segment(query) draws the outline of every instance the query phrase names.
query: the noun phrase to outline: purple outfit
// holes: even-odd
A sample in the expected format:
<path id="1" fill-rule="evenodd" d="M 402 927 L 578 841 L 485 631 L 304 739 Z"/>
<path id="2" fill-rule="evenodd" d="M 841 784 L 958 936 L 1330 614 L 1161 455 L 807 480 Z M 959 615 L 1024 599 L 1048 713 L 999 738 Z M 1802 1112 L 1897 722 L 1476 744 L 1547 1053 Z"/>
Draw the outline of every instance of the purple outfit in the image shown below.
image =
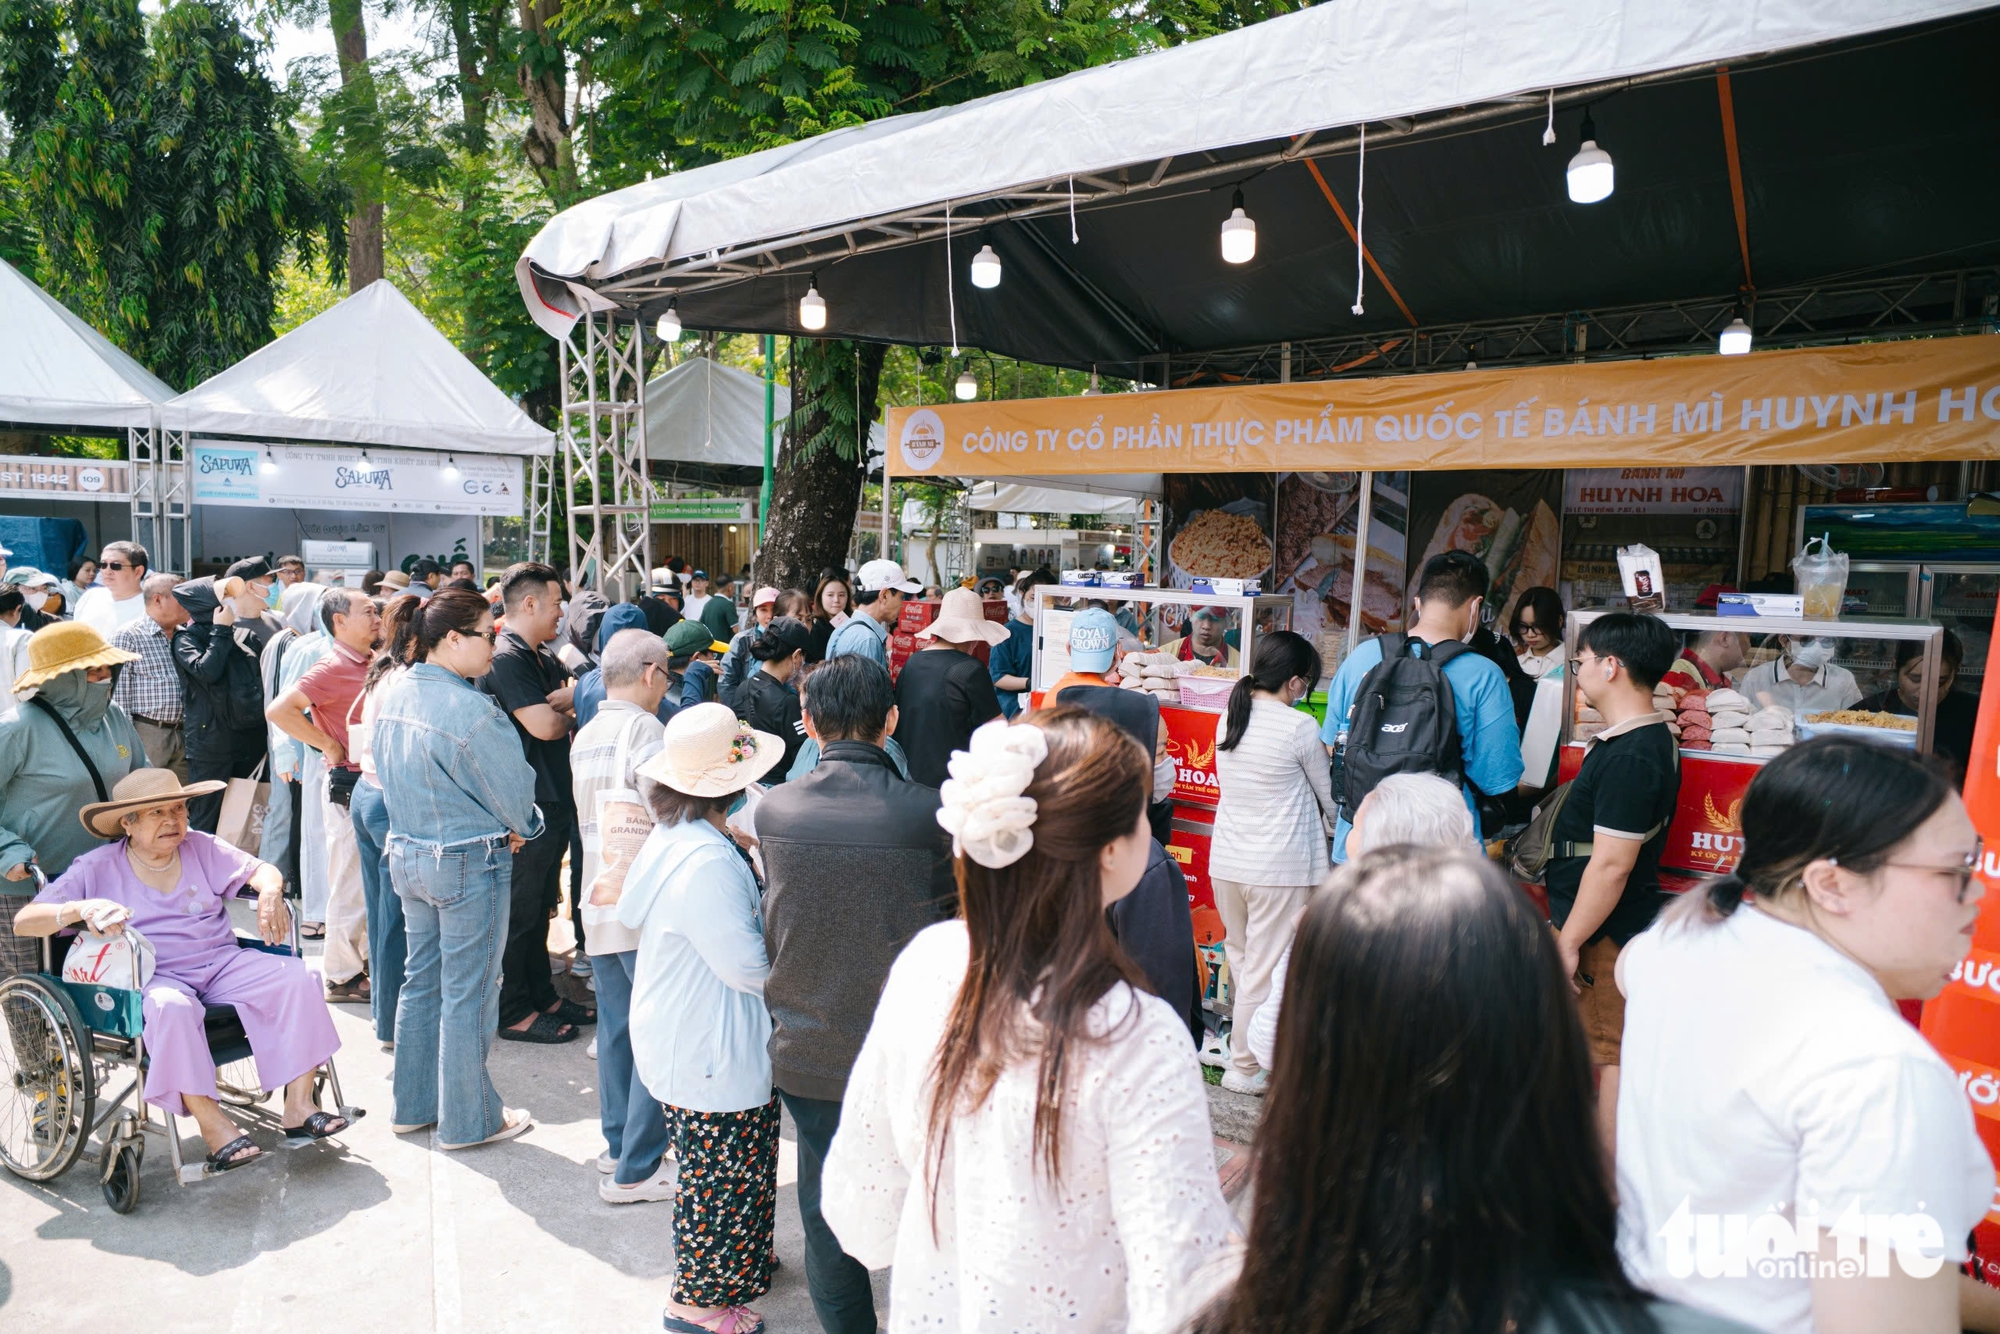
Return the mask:
<path id="1" fill-rule="evenodd" d="M 190 830 L 179 848 L 183 878 L 177 891 L 165 895 L 140 881 L 130 865 L 122 838 L 81 855 L 34 899 L 36 903 L 66 904 L 88 899 L 112 900 L 131 911 L 130 923 L 155 947 L 155 973 L 143 996 L 144 1042 L 149 1058 L 144 1100 L 174 1115 L 186 1114 L 182 1095 L 216 1097 L 215 1070 L 204 1032 L 204 1004 L 234 1005 L 253 1050 L 262 1087 L 274 1090 L 322 1065 L 340 1045 L 323 997 L 321 980 L 300 960 L 239 947 L 225 906 L 262 863 L 214 835 Z"/>

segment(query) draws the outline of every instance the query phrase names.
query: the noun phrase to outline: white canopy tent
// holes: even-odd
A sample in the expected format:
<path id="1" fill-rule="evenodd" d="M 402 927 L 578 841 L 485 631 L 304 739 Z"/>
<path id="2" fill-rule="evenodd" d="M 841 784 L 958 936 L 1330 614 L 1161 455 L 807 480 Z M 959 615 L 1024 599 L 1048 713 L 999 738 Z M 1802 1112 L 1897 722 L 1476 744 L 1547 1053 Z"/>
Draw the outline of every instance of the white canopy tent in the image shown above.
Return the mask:
<path id="1" fill-rule="evenodd" d="M 68 429 L 122 430 L 152 427 L 158 405 L 172 398 L 175 391 L 6 261 L 0 260 L 0 393 L 0 422 Z"/>
<path id="2" fill-rule="evenodd" d="M 764 382 L 761 376 L 702 357 L 691 357 L 647 382 L 645 393 L 646 453 L 649 460 L 700 465 L 705 467 L 763 469 Z M 777 439 L 781 439 L 790 408 L 789 388 L 783 382 L 773 385 L 773 412 Z M 869 428 L 868 444 L 871 467 L 878 467 L 886 439 L 883 424 L 874 421 Z"/>
<path id="3" fill-rule="evenodd" d="M 1144 498 L 1157 498 L 1164 492 L 1160 473 L 1093 476 L 1085 479 L 1023 479 L 1016 481 L 980 481 L 969 489 L 965 502 L 970 510 L 982 512 L 1136 515 Z"/>

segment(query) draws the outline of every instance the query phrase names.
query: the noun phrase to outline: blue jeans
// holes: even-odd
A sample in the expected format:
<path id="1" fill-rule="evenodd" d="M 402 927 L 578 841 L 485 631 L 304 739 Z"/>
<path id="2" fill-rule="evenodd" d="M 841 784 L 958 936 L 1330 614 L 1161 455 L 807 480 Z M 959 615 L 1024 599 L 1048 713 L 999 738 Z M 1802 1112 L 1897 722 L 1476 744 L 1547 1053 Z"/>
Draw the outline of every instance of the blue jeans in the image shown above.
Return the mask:
<path id="1" fill-rule="evenodd" d="M 405 977 L 407 944 L 403 903 L 391 885 L 385 857 L 389 823 L 384 794 L 378 786 L 362 779 L 353 788 L 350 811 L 356 838 L 366 907 L 372 1010 L 378 1041 L 393 1041 L 398 999 Z"/>
<path id="2" fill-rule="evenodd" d="M 601 1124 L 609 1155 L 618 1160 L 613 1179 L 621 1186 L 648 1180 L 658 1169 L 670 1141 L 663 1106 L 645 1087 L 636 1073 L 629 1033 L 631 1001 L 637 963 L 637 951 L 592 955 L 597 983 L 596 999 L 598 1011 L 597 1053 Z"/>
<path id="3" fill-rule="evenodd" d="M 474 1144 L 501 1130 L 504 1108 L 485 1067 L 489 1049 L 497 1030 L 500 963 L 508 923 L 511 862 L 504 833 L 482 839 L 440 847 L 415 845 L 401 835 L 390 836 L 387 867 L 406 914 L 407 968 L 396 1014 L 393 1086 L 394 1123 L 408 1125 L 436 1123 L 441 1143 Z"/>

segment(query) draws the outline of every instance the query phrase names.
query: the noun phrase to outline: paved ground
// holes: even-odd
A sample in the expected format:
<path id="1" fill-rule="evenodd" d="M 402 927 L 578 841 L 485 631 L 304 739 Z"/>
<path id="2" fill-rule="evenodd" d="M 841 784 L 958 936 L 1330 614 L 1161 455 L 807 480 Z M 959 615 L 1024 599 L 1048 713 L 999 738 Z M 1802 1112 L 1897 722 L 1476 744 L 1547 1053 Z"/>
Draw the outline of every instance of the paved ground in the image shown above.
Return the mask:
<path id="1" fill-rule="evenodd" d="M 253 1114 L 268 1157 L 261 1163 L 181 1189 L 173 1183 L 163 1142 L 149 1135 L 140 1208 L 121 1218 L 104 1205 L 94 1164 L 86 1159 L 57 1181 L 37 1187 L 0 1172 L 0 1330 L 145 1329 L 150 1334 L 239 1334 L 276 1329 L 292 1334 L 374 1334 L 378 1331 L 499 1332 L 578 1328 L 592 1332 L 656 1330 L 672 1271 L 670 1203 L 608 1206 L 596 1197 L 597 1086 L 584 1041 L 553 1048 L 497 1043 L 491 1070 L 504 1098 L 535 1113 L 537 1127 L 512 1143 L 457 1153 L 434 1152 L 426 1135 L 402 1139 L 389 1133 L 388 1055 L 380 1052 L 362 1006 L 338 1006 L 339 1066 L 347 1098 L 371 1113 L 335 1146 L 275 1151 L 275 1115 Z M 773 1334 L 805 1334 L 818 1328 L 805 1290 L 790 1122 L 786 1123 L 775 1242 L 782 1261 L 771 1293 L 758 1303 Z M 1218 1167 L 1230 1188 L 1238 1184 L 1246 1155 L 1219 1143 Z M 876 1275 L 878 1310 L 886 1311 L 887 1272 Z M 191 1122 L 184 1122 L 192 1154 L 200 1143 Z"/>

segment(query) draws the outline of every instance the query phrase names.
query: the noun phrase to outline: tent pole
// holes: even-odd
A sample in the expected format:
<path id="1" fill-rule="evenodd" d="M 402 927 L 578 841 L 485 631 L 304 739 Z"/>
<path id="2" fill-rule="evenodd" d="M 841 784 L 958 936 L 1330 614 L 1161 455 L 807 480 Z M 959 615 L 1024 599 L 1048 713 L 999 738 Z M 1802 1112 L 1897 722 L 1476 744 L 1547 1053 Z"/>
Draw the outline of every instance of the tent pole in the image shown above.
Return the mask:
<path id="1" fill-rule="evenodd" d="M 767 334 L 762 341 L 764 392 L 763 468 L 759 502 L 757 540 L 760 548 L 772 497 L 774 477 L 775 336 Z"/>
<path id="2" fill-rule="evenodd" d="M 1360 472 L 1361 492 L 1358 507 L 1349 614 L 1343 659 L 1355 651 L 1360 632 L 1362 597 L 1364 591 L 1372 516 L 1373 471 Z"/>

